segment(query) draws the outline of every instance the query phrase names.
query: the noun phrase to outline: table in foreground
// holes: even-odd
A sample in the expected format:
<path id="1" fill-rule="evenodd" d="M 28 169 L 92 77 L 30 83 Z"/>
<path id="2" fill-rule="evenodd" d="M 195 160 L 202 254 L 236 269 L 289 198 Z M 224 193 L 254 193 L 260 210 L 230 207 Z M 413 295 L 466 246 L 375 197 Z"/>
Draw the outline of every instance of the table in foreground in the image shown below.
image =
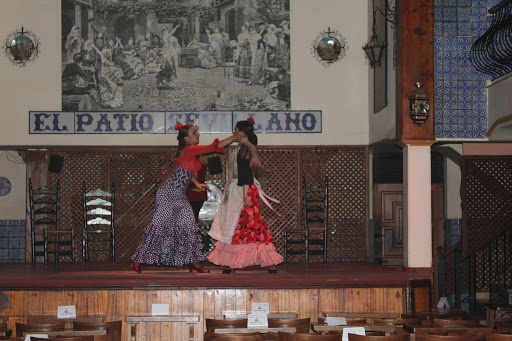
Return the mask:
<path id="1" fill-rule="evenodd" d="M 198 315 L 166 315 L 162 316 L 144 315 L 127 315 L 125 321 L 130 324 L 130 335 L 133 339 L 133 335 L 138 340 L 137 333 L 137 327 L 138 323 L 143 322 L 184 322 L 188 324 L 197 324 L 200 319 Z M 193 340 L 193 330 L 191 330 L 191 334 L 188 339 Z"/>

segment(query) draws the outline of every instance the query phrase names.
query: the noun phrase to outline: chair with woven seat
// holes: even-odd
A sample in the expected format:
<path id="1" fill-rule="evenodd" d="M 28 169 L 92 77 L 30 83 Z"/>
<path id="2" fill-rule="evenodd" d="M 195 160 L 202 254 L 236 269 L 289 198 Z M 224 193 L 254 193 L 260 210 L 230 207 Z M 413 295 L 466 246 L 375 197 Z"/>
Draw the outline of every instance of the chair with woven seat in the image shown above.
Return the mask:
<path id="1" fill-rule="evenodd" d="M 340 334 L 332 334 L 310 333 L 289 333 L 280 331 L 278 334 L 278 341 L 341 341 L 342 335 Z"/>
<path id="2" fill-rule="evenodd" d="M 296 319 L 291 320 L 279 319 L 274 319 L 270 318 L 272 319 L 268 319 L 268 327 L 271 328 L 295 328 L 297 334 L 298 333 L 309 333 L 311 323 L 310 318 Z"/>
<path id="3" fill-rule="evenodd" d="M 391 335 L 389 336 L 374 336 L 364 335 L 348 334 L 348 337 L 349 341 L 409 341 L 410 339 L 410 334 Z"/>
<path id="4" fill-rule="evenodd" d="M 227 329 L 242 328 L 246 328 L 247 326 L 247 319 L 228 320 L 220 319 L 210 319 L 206 318 L 205 320 L 206 328 L 206 332 L 209 333 L 215 333 L 215 329 Z"/>
<path id="5" fill-rule="evenodd" d="M 58 264 L 61 257 L 70 257 L 73 264 L 75 262 L 74 245 L 74 229 L 62 229 L 60 226 L 60 180 L 57 181 L 56 190 L 46 186 L 34 188 L 31 177 L 29 179 L 28 185 L 29 191 L 29 206 L 31 239 L 32 263 L 35 264 L 38 257 L 42 257 L 45 265 L 48 261 L 48 256 L 53 254 L 55 258 L 55 263 Z"/>
<path id="6" fill-rule="evenodd" d="M 204 337 L 204 341 L 267 341 L 265 335 L 258 333 L 231 334 L 205 333 Z"/>
<path id="7" fill-rule="evenodd" d="M 114 226 L 115 196 L 115 186 L 112 184 L 111 193 L 98 189 L 87 192 L 85 182 L 82 186 L 82 195 L 84 222 L 83 231 L 83 250 L 82 252 L 83 262 L 88 262 L 90 259 L 90 252 L 108 253 L 111 263 L 115 263 L 115 230 Z M 100 257 L 98 255 L 95 259 Z"/>
<path id="8" fill-rule="evenodd" d="M 464 320 L 444 319 L 434 318 L 433 322 L 434 326 L 443 327 L 477 327 L 481 324 L 479 320 Z"/>
<path id="9" fill-rule="evenodd" d="M 39 333 L 44 334 L 44 332 L 65 331 L 65 322 L 61 321 L 62 322 L 48 323 L 40 324 L 18 323 L 15 324 L 16 334 L 17 337 L 23 337 L 27 333 Z"/>
<path id="10" fill-rule="evenodd" d="M 423 334 L 416 334 L 416 341 L 476 341 L 480 340 L 480 336 L 477 334 L 471 334 L 449 335 L 445 335 Z"/>
<path id="11" fill-rule="evenodd" d="M 121 341 L 122 333 L 122 321 L 97 322 L 87 322 L 73 321 L 73 330 L 76 331 L 100 330 L 105 330 L 107 335 L 112 335 L 113 341 Z"/>

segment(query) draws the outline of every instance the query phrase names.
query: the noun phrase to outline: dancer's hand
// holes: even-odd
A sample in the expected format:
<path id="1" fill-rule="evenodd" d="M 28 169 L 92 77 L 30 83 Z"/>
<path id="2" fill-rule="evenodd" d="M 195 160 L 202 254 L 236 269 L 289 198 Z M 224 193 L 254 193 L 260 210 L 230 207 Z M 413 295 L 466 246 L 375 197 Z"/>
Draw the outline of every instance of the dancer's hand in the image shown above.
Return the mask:
<path id="1" fill-rule="evenodd" d="M 211 190 L 207 184 L 204 183 L 200 183 L 196 185 L 197 188 L 202 191 L 206 191 L 204 190 L 211 192 Z"/>
<path id="2" fill-rule="evenodd" d="M 246 206 L 250 206 L 252 207 L 253 205 L 251 199 L 247 194 L 245 197 L 244 195 L 244 205 Z"/>

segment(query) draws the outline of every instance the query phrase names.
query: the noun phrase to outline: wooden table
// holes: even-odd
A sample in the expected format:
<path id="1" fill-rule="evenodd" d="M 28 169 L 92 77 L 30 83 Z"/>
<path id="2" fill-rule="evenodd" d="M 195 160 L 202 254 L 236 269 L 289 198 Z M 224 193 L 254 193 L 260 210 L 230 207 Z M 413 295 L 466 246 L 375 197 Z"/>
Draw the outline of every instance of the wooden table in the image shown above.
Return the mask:
<path id="1" fill-rule="evenodd" d="M 101 335 L 106 335 L 106 330 L 90 330 L 76 331 L 68 329 L 67 329 L 63 331 L 45 331 L 41 332 L 33 331 L 28 331 L 22 334 L 25 336 L 29 334 L 35 334 L 48 335 L 49 337 L 60 336 L 80 336 Z"/>
<path id="2" fill-rule="evenodd" d="M 485 305 L 486 309 L 486 318 L 487 326 L 493 327 L 496 320 L 500 317 L 504 317 L 509 318 L 512 322 L 511 314 L 512 316 L 512 305 L 504 304 L 501 305 L 497 304 L 487 304 Z"/>
<path id="3" fill-rule="evenodd" d="M 322 316 L 325 317 L 335 317 L 356 318 L 374 319 L 389 318 L 400 318 L 400 314 L 398 313 L 388 313 L 384 312 L 370 313 L 358 313 L 338 312 L 322 312 Z"/>
<path id="4" fill-rule="evenodd" d="M 73 321 L 82 322 L 104 322 L 104 315 L 94 315 L 78 316 L 75 318 L 66 318 L 60 319 L 53 315 L 32 315 L 30 316 L 26 316 L 27 320 L 27 323 L 34 324 L 41 324 L 61 322 L 65 322 L 65 329 L 73 329 Z"/>
<path id="5" fill-rule="evenodd" d="M 143 315 L 127 315 L 125 321 L 130 324 L 130 335 L 131 337 L 135 336 L 135 339 L 138 340 L 137 327 L 138 323 L 143 322 L 184 322 L 188 324 L 196 324 L 200 321 L 200 317 L 197 315 L 167 315 L 163 316 Z M 190 337 L 189 335 L 190 340 L 193 340 L 193 336 L 194 334 L 192 329 Z"/>
<path id="6" fill-rule="evenodd" d="M 396 326 L 392 325 L 384 324 L 354 324 L 340 325 L 336 326 L 318 323 L 313 322 L 312 327 L 313 331 L 325 333 L 326 332 L 335 331 L 343 333 L 343 329 L 345 328 L 364 327 L 365 331 L 376 332 L 374 331 L 380 332 L 384 332 L 386 336 L 393 334 L 396 330 Z"/>
<path id="7" fill-rule="evenodd" d="M 467 316 L 467 312 L 459 308 L 452 308 L 448 309 L 443 309 L 441 310 L 437 309 L 433 309 L 429 311 L 423 311 L 415 312 L 414 314 L 415 316 L 425 318 L 431 320 L 429 319 L 439 318 L 443 319 L 444 318 L 455 317 L 459 316 L 463 317 Z"/>
<path id="8" fill-rule="evenodd" d="M 280 331 L 283 332 L 294 333 L 296 332 L 296 328 L 292 327 L 284 328 L 261 328 L 257 327 L 259 328 L 222 328 L 214 329 L 214 332 L 220 334 L 251 333 L 257 332 L 260 333 L 267 333 L 272 332 L 276 333 Z"/>
<path id="9" fill-rule="evenodd" d="M 414 334 L 445 334 L 443 333 L 450 334 L 487 334 L 492 333 L 492 328 L 488 327 L 435 327 L 413 326 L 403 326 L 404 330 Z"/>
<path id="10" fill-rule="evenodd" d="M 297 319 L 298 315 L 297 313 L 269 313 L 267 316 L 268 319 L 279 319 L 290 320 Z M 224 319 L 227 320 L 248 319 L 248 314 L 241 314 L 229 313 L 224 315 Z"/>

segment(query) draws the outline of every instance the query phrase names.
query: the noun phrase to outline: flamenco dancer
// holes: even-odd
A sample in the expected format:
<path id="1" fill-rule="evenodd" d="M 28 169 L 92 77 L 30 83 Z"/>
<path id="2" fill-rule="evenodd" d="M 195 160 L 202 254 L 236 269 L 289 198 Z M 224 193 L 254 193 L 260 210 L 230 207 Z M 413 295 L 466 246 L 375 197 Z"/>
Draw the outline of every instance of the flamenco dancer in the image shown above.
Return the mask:
<path id="1" fill-rule="evenodd" d="M 237 133 L 221 141 L 217 139 L 209 146 L 198 146 L 200 134 L 195 126 L 177 124 L 174 129 L 178 131 L 178 144 L 179 156 L 175 159 L 176 164 L 172 173 L 157 190 L 154 213 L 150 224 L 146 227 L 140 244 L 131 258 L 131 267 L 136 273 L 141 273 L 141 264 L 163 265 L 181 267 L 188 264 L 189 272 L 196 271 L 200 273 L 207 273 L 211 271 L 202 267 L 200 263 L 206 259 L 201 251 L 203 247 L 199 233 L 199 227 L 196 222 L 192 208 L 185 194 L 191 181 L 200 189 L 204 191 L 209 189 L 207 185 L 199 182 L 194 174 L 202 168 L 197 156 L 214 152 L 224 153 L 224 148 L 234 142 L 240 141 Z"/>
<path id="2" fill-rule="evenodd" d="M 262 192 L 258 182 L 253 176 L 253 169 L 256 173 L 261 167 L 256 148 L 257 142 L 257 137 L 254 132 L 254 121 L 251 117 L 246 121 L 240 121 L 236 124 L 235 135 L 239 136 L 241 146 L 236 154 L 236 174 L 227 182 L 222 202 L 212 224 L 209 235 L 216 239 L 215 249 L 209 254 L 209 261 L 215 264 L 227 267 L 223 272 L 230 273 L 237 269 L 253 266 L 266 267 L 270 273 L 275 273 L 277 264 L 283 262 L 283 257 L 274 249 L 274 239 L 268 229 L 268 224 L 262 219 L 259 203 L 259 197 L 271 208 L 267 200 L 278 201 L 267 196 Z M 230 160 L 230 165 L 235 163 Z"/>

